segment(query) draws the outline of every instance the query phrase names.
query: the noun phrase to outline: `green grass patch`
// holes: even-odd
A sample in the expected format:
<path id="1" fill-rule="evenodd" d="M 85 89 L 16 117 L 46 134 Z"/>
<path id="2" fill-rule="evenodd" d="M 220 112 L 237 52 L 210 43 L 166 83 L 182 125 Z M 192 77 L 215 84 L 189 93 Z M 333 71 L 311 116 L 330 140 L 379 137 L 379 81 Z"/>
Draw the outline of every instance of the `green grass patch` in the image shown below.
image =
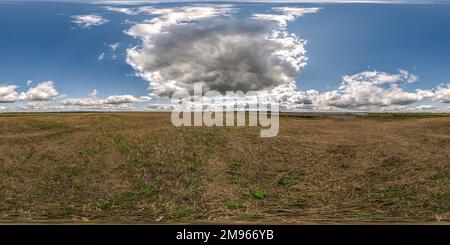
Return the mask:
<path id="1" fill-rule="evenodd" d="M 242 201 L 236 200 L 225 200 L 224 203 L 225 206 L 231 209 L 235 209 L 244 208 L 245 206 L 245 205 Z"/>
<path id="2" fill-rule="evenodd" d="M 194 207 L 186 207 L 177 211 L 172 214 L 172 218 L 176 220 L 181 220 L 192 219 L 196 211 Z"/>
<path id="3" fill-rule="evenodd" d="M 216 180 L 218 176 L 216 173 L 209 172 L 208 174 L 207 172 L 206 180 L 210 182 L 212 182 Z"/>
<path id="4" fill-rule="evenodd" d="M 195 172 L 199 170 L 201 166 L 201 164 L 199 160 L 195 159 L 193 159 L 193 160 L 189 166 L 189 170 Z"/>
<path id="5" fill-rule="evenodd" d="M 295 205 L 301 208 L 303 208 L 307 206 L 307 199 L 304 197 L 298 197 L 295 201 Z"/>
<path id="6" fill-rule="evenodd" d="M 240 161 L 236 159 L 233 159 L 230 165 L 231 165 L 231 168 L 234 169 L 239 168 L 241 165 Z"/>
<path id="7" fill-rule="evenodd" d="M 240 183 L 240 179 L 239 176 L 235 175 L 231 175 L 229 178 L 230 183 L 233 184 L 238 184 Z"/>
<path id="8" fill-rule="evenodd" d="M 445 214 L 449 212 L 450 212 L 450 207 L 444 206 L 440 206 L 435 208 L 435 212 L 438 214 Z"/>
<path id="9" fill-rule="evenodd" d="M 47 209 L 54 210 L 60 210 L 62 207 L 62 205 L 58 203 L 50 203 L 46 205 Z"/>
<path id="10" fill-rule="evenodd" d="M 140 200 L 140 199 L 153 197 L 156 190 L 153 186 L 147 184 L 143 184 L 138 187 L 135 191 L 126 192 L 118 195 L 113 198 L 114 201 L 119 203 L 124 202 L 132 202 Z"/>
<path id="11" fill-rule="evenodd" d="M 59 172 L 63 175 L 68 178 L 71 178 L 77 175 L 77 172 L 71 167 L 67 165 L 63 164 L 58 167 L 58 172 Z"/>
<path id="12" fill-rule="evenodd" d="M 290 178 L 285 177 L 281 178 L 278 182 L 278 184 L 286 187 L 293 185 L 297 182 L 296 181 Z"/>
<path id="13" fill-rule="evenodd" d="M 101 211 L 111 208 L 112 204 L 110 201 L 100 201 L 98 202 L 97 202 L 91 205 L 91 207 L 98 211 Z"/>
<path id="14" fill-rule="evenodd" d="M 371 212 L 367 211 L 360 211 L 362 212 L 357 212 L 356 211 L 355 216 L 358 218 L 366 220 L 372 220 L 375 216 L 375 214 Z"/>
<path id="15" fill-rule="evenodd" d="M 132 202 L 137 200 L 138 196 L 136 192 L 126 192 L 118 195 L 113 198 L 115 201 L 120 203 L 123 202 Z"/>
<path id="16" fill-rule="evenodd" d="M 299 176 L 304 176 L 306 172 L 304 168 L 300 167 L 296 169 L 295 173 Z"/>
<path id="17" fill-rule="evenodd" d="M 49 197 L 53 196 L 56 192 L 56 189 L 54 187 L 50 186 L 45 186 L 43 187 L 34 193 L 34 196 L 39 197 Z"/>
<path id="18" fill-rule="evenodd" d="M 71 127 L 69 124 L 59 121 L 46 121 L 38 120 L 34 120 L 30 122 L 30 124 L 34 129 L 43 130 L 63 130 L 72 129 L 72 125 Z"/>
<path id="19" fill-rule="evenodd" d="M 377 193 L 381 195 L 381 197 L 395 197 L 401 195 L 404 189 L 398 186 L 387 186 L 389 187 L 384 187 L 376 189 Z"/>
<path id="20" fill-rule="evenodd" d="M 150 166 L 151 162 L 151 158 L 148 153 L 144 152 L 144 153 L 137 152 L 139 153 L 135 153 L 130 160 L 130 163 L 133 165 L 141 166 L 145 167 Z M 125 154 L 126 150 L 123 150 L 122 153 Z"/>
<path id="21" fill-rule="evenodd" d="M 191 189 L 196 188 L 198 185 L 198 181 L 194 178 L 188 178 L 186 181 L 186 186 Z"/>
<path id="22" fill-rule="evenodd" d="M 128 155 L 130 152 L 130 146 L 125 137 L 121 135 L 113 135 L 112 138 L 112 140 L 118 151 L 123 155 Z"/>
<path id="23" fill-rule="evenodd" d="M 249 191 L 250 194 L 253 198 L 258 199 L 263 199 L 267 197 L 267 193 L 263 190 L 259 189 L 253 189 Z"/>
<path id="24" fill-rule="evenodd" d="M 155 192 L 156 191 L 154 187 L 149 185 L 142 185 L 138 190 L 138 195 L 142 197 L 151 197 Z"/>
<path id="25" fill-rule="evenodd" d="M 82 148 L 78 150 L 78 154 L 84 161 L 90 160 L 100 154 L 105 147 L 105 145 L 102 139 L 96 135 L 94 134 L 88 136 L 83 140 L 83 144 L 80 145 Z"/>
<path id="26" fill-rule="evenodd" d="M 402 186 L 393 185 L 387 187 L 377 188 L 376 191 L 382 201 L 407 200 L 412 199 L 415 194 L 415 193 Z"/>

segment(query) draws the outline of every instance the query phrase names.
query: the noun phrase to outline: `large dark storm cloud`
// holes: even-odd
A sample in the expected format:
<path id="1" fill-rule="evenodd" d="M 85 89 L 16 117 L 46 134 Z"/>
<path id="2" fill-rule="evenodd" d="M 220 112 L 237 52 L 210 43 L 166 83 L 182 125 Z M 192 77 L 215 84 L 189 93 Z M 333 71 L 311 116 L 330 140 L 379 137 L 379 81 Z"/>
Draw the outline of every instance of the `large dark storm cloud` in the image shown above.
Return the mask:
<path id="1" fill-rule="evenodd" d="M 183 90 L 192 92 L 194 82 L 204 82 L 204 90 L 216 90 L 220 92 L 231 91 L 257 91 L 270 89 L 291 82 L 297 74 L 299 68 L 297 63 L 283 57 L 289 50 L 303 45 L 302 41 L 292 37 L 287 41 L 283 39 L 267 38 L 275 26 L 267 21 L 253 20 L 242 21 L 220 20 L 208 20 L 195 23 L 171 25 L 158 34 L 143 42 L 142 47 L 128 51 L 128 62 L 145 78 L 150 81 L 151 87 L 160 95 L 169 95 L 176 91 Z"/>

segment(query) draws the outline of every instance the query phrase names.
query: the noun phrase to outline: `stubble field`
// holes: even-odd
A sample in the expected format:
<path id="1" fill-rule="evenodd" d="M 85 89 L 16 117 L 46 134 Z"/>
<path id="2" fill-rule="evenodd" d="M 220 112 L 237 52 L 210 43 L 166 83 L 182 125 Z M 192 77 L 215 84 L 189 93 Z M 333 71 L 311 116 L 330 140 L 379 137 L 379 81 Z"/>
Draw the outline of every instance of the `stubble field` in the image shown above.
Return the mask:
<path id="1" fill-rule="evenodd" d="M 280 134 L 273 138 L 259 138 L 260 129 L 255 127 L 175 127 L 170 124 L 170 113 L 39 113 L 33 114 L 0 114 L 0 223 L 42 222 L 143 223 L 300 223 L 342 222 L 347 223 L 372 222 L 450 222 L 450 118 L 445 115 L 412 115 L 376 114 L 365 117 L 291 116 L 280 116 Z"/>

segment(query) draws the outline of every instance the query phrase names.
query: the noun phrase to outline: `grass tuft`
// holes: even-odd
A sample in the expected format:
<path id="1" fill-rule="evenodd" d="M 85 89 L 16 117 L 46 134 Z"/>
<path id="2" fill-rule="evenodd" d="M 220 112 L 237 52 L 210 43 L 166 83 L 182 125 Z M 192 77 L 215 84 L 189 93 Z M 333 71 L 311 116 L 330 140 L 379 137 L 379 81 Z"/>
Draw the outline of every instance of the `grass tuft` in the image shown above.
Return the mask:
<path id="1" fill-rule="evenodd" d="M 256 199 L 262 199 L 266 198 L 267 194 L 264 190 L 258 189 L 251 189 L 253 190 L 249 190 L 251 191 L 249 192 L 252 197 Z"/>
<path id="2" fill-rule="evenodd" d="M 173 212 L 172 218 L 176 220 L 184 220 L 190 219 L 194 218 L 192 217 L 195 213 L 196 211 L 194 207 L 186 207 L 184 208 L 179 210 L 174 213 Z"/>
<path id="3" fill-rule="evenodd" d="M 225 200 L 224 203 L 225 206 L 231 209 L 235 209 L 244 208 L 245 206 L 245 205 L 242 201 L 236 200 Z"/>

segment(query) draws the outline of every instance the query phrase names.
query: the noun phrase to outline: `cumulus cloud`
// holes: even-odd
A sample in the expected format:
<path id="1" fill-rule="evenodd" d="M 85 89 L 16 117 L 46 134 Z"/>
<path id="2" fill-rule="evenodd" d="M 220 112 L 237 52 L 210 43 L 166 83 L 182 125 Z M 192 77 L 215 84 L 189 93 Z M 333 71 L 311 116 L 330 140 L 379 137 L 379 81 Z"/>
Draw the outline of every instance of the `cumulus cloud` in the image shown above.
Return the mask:
<path id="1" fill-rule="evenodd" d="M 31 88 L 26 92 L 20 95 L 21 99 L 32 101 L 44 101 L 54 99 L 59 94 L 54 85 L 53 81 L 48 81 L 40 83 L 35 87 Z"/>
<path id="2" fill-rule="evenodd" d="M 97 96 L 97 92 L 98 91 L 94 90 L 89 94 L 89 96 L 85 98 L 69 98 L 62 101 L 62 104 L 68 106 L 97 106 L 103 104 L 102 100 L 98 99 Z"/>
<path id="3" fill-rule="evenodd" d="M 106 19 L 99 15 L 75 15 L 70 17 L 74 18 L 73 19 L 72 22 L 76 24 L 80 27 L 83 28 L 88 29 L 92 26 L 96 26 L 104 24 L 110 21 Z"/>
<path id="4" fill-rule="evenodd" d="M 438 86 L 435 92 L 435 100 L 436 100 L 443 103 L 450 103 L 450 84 L 445 84 L 447 85 L 442 85 Z"/>
<path id="5" fill-rule="evenodd" d="M 137 98 L 131 95 L 113 95 L 115 96 L 110 96 L 105 99 L 104 102 L 106 104 L 125 104 L 142 102 L 149 101 L 151 98 L 147 96 L 144 96 Z"/>
<path id="6" fill-rule="evenodd" d="M 30 88 L 25 92 L 18 93 L 16 90 L 19 87 L 15 85 L 4 85 L 0 86 L 0 103 L 12 103 L 20 100 L 37 101 L 45 101 L 54 99 L 59 94 L 54 85 L 53 81 L 49 81 L 45 82 L 39 83 L 36 87 Z M 26 82 L 29 87 L 31 84 L 30 80 Z"/>
<path id="7" fill-rule="evenodd" d="M 288 103 L 296 105 L 313 105 L 315 100 L 317 99 L 319 93 L 315 90 L 309 90 L 307 91 L 297 91 L 290 97 L 287 100 Z"/>
<path id="8" fill-rule="evenodd" d="M 175 109 L 176 107 L 176 105 L 166 104 L 152 104 L 146 107 L 152 111 L 171 111 Z"/>
<path id="9" fill-rule="evenodd" d="M 271 91 L 269 95 L 279 102 L 281 107 L 286 110 L 315 110 L 324 111 L 347 110 L 379 111 L 392 110 L 413 110 L 425 109 L 425 107 L 417 107 L 412 104 L 423 100 L 435 98 L 435 90 L 421 89 L 417 89 L 411 92 L 406 91 L 404 87 L 408 84 L 418 81 L 418 77 L 404 70 L 399 69 L 397 73 L 389 73 L 378 71 L 365 71 L 351 75 L 343 76 L 339 88 L 335 90 L 321 92 L 314 90 L 302 91 L 296 90 L 295 83 L 288 86 L 279 87 Z M 434 108 L 426 108 L 429 110 L 438 110 Z"/>
<path id="10" fill-rule="evenodd" d="M 427 111 L 435 109 L 438 109 L 434 106 L 430 105 L 419 105 L 414 107 L 416 108 L 414 109 L 421 111 Z"/>
<path id="11" fill-rule="evenodd" d="M 5 86 L 4 85 L 0 86 L 0 103 L 11 103 L 15 102 L 20 99 L 20 96 L 19 93 L 15 90 L 19 87 L 14 85 L 9 85 Z"/>
<path id="12" fill-rule="evenodd" d="M 298 73 L 300 68 L 306 65 L 306 57 L 305 42 L 294 35 L 288 33 L 274 22 L 256 18 L 234 21 L 229 18 L 223 20 L 235 10 L 231 7 L 220 7 L 210 6 L 202 7 L 197 6 L 166 9 L 146 8 L 146 12 L 159 16 L 142 23 L 134 25 L 127 33 L 142 40 L 142 45 L 128 50 L 127 57 L 127 62 L 136 70 L 138 75 L 149 81 L 150 86 L 159 96 L 167 96 L 176 91 L 182 91 L 193 92 L 193 83 L 201 81 L 204 85 L 204 90 L 230 91 L 269 90 L 281 85 L 290 84 Z M 301 15 L 299 9 L 297 17 Z"/>
<path id="13" fill-rule="evenodd" d="M 108 105 L 121 106 L 128 104 L 145 102 L 150 100 L 151 98 L 147 96 L 142 96 L 138 98 L 131 95 L 114 95 L 110 96 L 105 99 L 101 99 L 97 97 L 97 91 L 93 90 L 88 97 L 84 98 L 71 98 L 63 100 L 62 104 L 66 106 L 70 106 L 93 107 L 107 107 Z"/>
<path id="14" fill-rule="evenodd" d="M 376 71 L 365 71 L 352 75 L 344 76 L 340 86 L 337 90 L 330 91 L 320 94 L 317 98 L 316 103 L 323 106 L 331 106 L 341 108 L 361 108 L 373 106 L 384 107 L 394 105 L 404 105 L 411 104 L 420 100 L 433 96 L 433 92 L 429 90 L 417 90 L 414 92 L 406 92 L 400 85 L 417 81 L 417 76 L 410 74 L 406 71 L 400 69 L 398 74 L 392 74 Z"/>
<path id="15" fill-rule="evenodd" d="M 374 108 L 381 110 L 435 110 L 427 105 L 417 106 L 413 103 L 426 99 L 430 99 L 450 104 L 450 83 L 431 90 L 406 91 L 404 87 L 417 81 L 418 77 L 404 70 L 393 73 L 377 71 L 365 71 L 351 75 L 344 76 L 338 89 L 322 92 L 314 90 L 302 91 L 297 90 L 294 79 L 307 63 L 306 48 L 306 41 L 287 31 L 287 24 L 307 14 L 319 13 L 320 8 L 308 8 L 276 7 L 270 12 L 251 14 L 249 18 L 237 19 L 232 15 L 236 10 L 233 5 L 193 5 L 169 8 L 162 8 L 151 6 L 105 7 L 106 10 L 130 15 L 145 14 L 150 18 L 139 23 L 129 23 L 133 26 L 125 32 L 129 35 L 138 38 L 141 42 L 138 46 L 127 49 L 127 62 L 135 70 L 136 74 L 149 82 L 149 86 L 157 96 L 168 96 L 177 91 L 193 92 L 193 83 L 202 82 L 204 90 L 231 91 L 259 91 L 262 95 L 279 101 L 283 108 L 293 109 L 334 110 L 370 110 Z M 63 105 L 102 108 L 128 108 L 129 104 L 149 101 L 149 97 L 135 97 L 131 95 L 113 95 L 103 99 L 98 98 L 95 90 L 89 97 L 63 100 Z M 85 28 L 105 23 L 109 21 L 98 15 L 71 16 L 80 27 Z M 171 110 L 177 105 L 155 104 L 145 107 L 151 110 Z M 113 52 L 119 47 L 120 43 L 104 44 Z M 8 91 L 8 98 L 14 98 L 14 92 Z M 105 53 L 101 53 L 99 60 L 105 58 Z M 0 103 L 3 94 L 0 86 Z"/>
<path id="16" fill-rule="evenodd" d="M 409 105 L 421 100 L 432 98 L 435 94 L 433 90 L 423 90 L 407 91 L 403 88 L 408 84 L 418 81 L 418 77 L 401 68 L 396 74 L 372 70 L 344 76 L 338 89 L 322 92 L 314 90 L 298 91 L 294 79 L 307 62 L 305 45 L 306 41 L 287 31 L 287 23 L 305 15 L 319 12 L 321 8 L 301 8 L 281 7 L 273 8 L 273 13 L 255 13 L 249 18 L 237 21 L 230 17 L 234 10 L 232 6 L 220 7 L 216 6 L 198 7 L 188 7 L 161 9 L 150 7 L 133 8 L 134 13 L 148 13 L 155 17 L 142 23 L 135 24 L 126 33 L 142 40 L 141 45 L 127 50 L 127 62 L 135 69 L 137 74 L 149 82 L 150 87 L 157 96 L 168 96 L 177 91 L 186 91 L 192 93 L 194 82 L 202 82 L 204 91 L 215 90 L 220 92 L 231 91 L 257 91 L 262 95 L 280 102 L 284 108 L 295 109 L 299 108 L 332 110 L 337 109 L 362 109 L 396 107 Z M 441 102 L 445 97 L 445 89 L 441 88 Z"/>
<path id="17" fill-rule="evenodd" d="M 30 109 L 39 110 L 44 109 L 48 109 L 50 107 L 50 103 L 46 101 L 34 101 L 32 102 L 28 102 L 26 105 L 27 108 Z"/>
<path id="18" fill-rule="evenodd" d="M 399 69 L 399 73 L 395 74 L 390 74 L 385 72 L 375 71 L 365 71 L 355 74 L 351 75 L 347 75 L 343 77 L 343 83 L 369 82 L 375 84 L 396 83 L 401 82 L 414 83 L 419 79 L 416 75 L 410 74 L 406 71 L 402 69 Z"/>

